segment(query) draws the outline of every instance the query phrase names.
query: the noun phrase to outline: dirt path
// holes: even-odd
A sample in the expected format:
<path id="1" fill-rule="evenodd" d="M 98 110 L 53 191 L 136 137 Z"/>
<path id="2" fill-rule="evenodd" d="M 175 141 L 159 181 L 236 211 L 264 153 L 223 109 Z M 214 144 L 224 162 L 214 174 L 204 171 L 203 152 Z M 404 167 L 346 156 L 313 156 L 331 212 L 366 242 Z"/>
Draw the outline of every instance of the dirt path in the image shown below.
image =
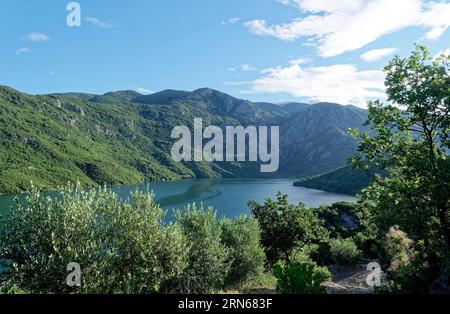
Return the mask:
<path id="1" fill-rule="evenodd" d="M 373 293 L 373 288 L 369 287 L 366 282 L 366 279 L 369 274 L 369 272 L 365 270 L 365 267 L 361 266 L 355 267 L 333 266 L 329 266 L 329 269 L 332 274 L 332 281 L 328 282 L 324 284 L 327 294 L 369 294 Z"/>

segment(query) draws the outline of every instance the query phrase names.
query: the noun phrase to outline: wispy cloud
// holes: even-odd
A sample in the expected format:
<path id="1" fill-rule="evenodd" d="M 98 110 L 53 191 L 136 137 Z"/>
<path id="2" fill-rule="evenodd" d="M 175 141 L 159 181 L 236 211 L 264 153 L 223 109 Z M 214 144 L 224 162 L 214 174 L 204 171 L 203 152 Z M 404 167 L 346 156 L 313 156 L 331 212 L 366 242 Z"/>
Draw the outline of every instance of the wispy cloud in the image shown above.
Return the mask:
<path id="1" fill-rule="evenodd" d="M 385 48 L 383 49 L 377 49 L 371 50 L 366 52 L 360 56 L 361 59 L 367 62 L 373 62 L 381 59 L 385 57 L 393 54 L 399 50 L 398 48 Z"/>
<path id="2" fill-rule="evenodd" d="M 31 52 L 31 49 L 27 47 L 22 47 L 16 50 L 16 55 L 18 55 L 27 54 Z"/>
<path id="3" fill-rule="evenodd" d="M 25 40 L 33 42 L 44 42 L 49 40 L 51 38 L 47 35 L 42 33 L 34 32 L 32 32 L 27 34 L 22 38 Z"/>
<path id="4" fill-rule="evenodd" d="M 441 51 L 434 56 L 434 58 L 437 58 L 442 56 L 446 57 L 450 57 L 450 49 L 444 49 L 446 50 Z"/>
<path id="5" fill-rule="evenodd" d="M 223 26 L 234 24 L 240 21 L 242 19 L 238 17 L 234 17 L 229 19 L 228 19 L 221 22 Z"/>
<path id="6" fill-rule="evenodd" d="M 293 96 L 316 102 L 320 101 L 337 102 L 341 104 L 353 104 L 362 107 L 366 106 L 366 101 L 373 98 L 385 98 L 385 89 L 384 84 L 385 74 L 381 71 L 377 70 L 371 71 L 359 71 L 355 65 L 349 64 L 338 64 L 329 66 L 313 67 L 302 67 L 298 64 L 291 64 L 290 66 L 270 68 L 261 71 L 261 77 L 250 82 L 250 86 L 247 92 L 254 93 L 287 93 Z"/>
<path id="7" fill-rule="evenodd" d="M 154 93 L 154 91 L 141 87 L 134 87 L 134 90 L 142 94 L 150 94 Z"/>
<path id="8" fill-rule="evenodd" d="M 289 64 L 292 65 L 299 65 L 306 64 L 311 62 L 311 59 L 309 58 L 295 58 L 297 59 L 293 59 L 289 61 Z"/>
<path id="9" fill-rule="evenodd" d="M 101 20 L 98 18 L 90 16 L 85 18 L 85 21 L 93 25 L 94 26 L 107 29 L 108 28 L 113 28 L 114 26 L 115 25 L 110 22 L 109 22 Z"/>
<path id="10" fill-rule="evenodd" d="M 252 84 L 252 81 L 227 81 L 222 83 L 223 85 L 232 86 L 237 86 L 248 85 Z"/>
<path id="11" fill-rule="evenodd" d="M 361 48 L 390 33 L 396 32 L 407 27 L 418 26 L 425 29 L 424 39 L 438 39 L 450 26 L 450 2 L 426 2 L 422 0 L 351 0 L 347 1 L 337 0 L 278 0 L 281 4 L 294 6 L 307 16 L 280 24 L 270 25 L 263 18 L 249 21 L 244 24 L 250 32 L 262 36 L 271 36 L 286 41 L 293 41 L 303 38 L 307 38 L 306 45 L 317 45 L 319 54 L 324 57 L 330 57 Z"/>
<path id="12" fill-rule="evenodd" d="M 250 64 L 243 64 L 241 65 L 228 68 L 229 71 L 234 72 L 239 72 L 239 71 L 243 72 L 247 72 L 256 71 L 257 69 L 257 68 Z"/>
<path id="13" fill-rule="evenodd" d="M 249 64 L 242 64 L 241 66 L 241 70 L 245 72 L 253 71 L 258 70 L 255 67 Z"/>

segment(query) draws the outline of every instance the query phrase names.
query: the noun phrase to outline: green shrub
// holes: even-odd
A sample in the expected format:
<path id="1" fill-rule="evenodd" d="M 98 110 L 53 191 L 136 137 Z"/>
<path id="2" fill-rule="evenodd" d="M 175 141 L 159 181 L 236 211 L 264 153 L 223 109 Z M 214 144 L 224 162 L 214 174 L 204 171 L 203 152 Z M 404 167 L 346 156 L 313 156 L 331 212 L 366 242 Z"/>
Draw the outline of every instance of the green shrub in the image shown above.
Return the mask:
<path id="1" fill-rule="evenodd" d="M 388 266 L 387 271 L 390 279 L 377 289 L 379 293 L 410 293 L 414 294 L 435 293 L 443 293 L 440 286 L 440 282 L 435 280 L 439 275 L 439 268 L 427 261 L 427 256 L 423 255 L 423 251 L 424 241 L 420 241 L 416 244 L 398 226 L 392 226 L 386 234 L 385 243 L 385 250 Z M 416 246 L 419 250 L 415 250 Z M 449 284 L 446 282 L 444 286 Z"/>
<path id="2" fill-rule="evenodd" d="M 395 272 L 400 268 L 409 265 L 411 261 L 414 254 L 413 246 L 414 242 L 410 239 L 406 233 L 401 230 L 398 226 L 392 226 L 386 235 L 386 239 L 385 248 L 387 254 L 390 260 L 390 264 L 389 271 Z"/>
<path id="3" fill-rule="evenodd" d="M 18 203 L 4 221 L 8 228 L 2 228 L 0 235 L 0 256 L 5 260 L 13 261 L 12 267 L 2 275 L 2 281 L 10 282 L 31 293 L 150 293 L 159 291 L 161 284 L 170 279 L 179 275 L 187 265 L 187 248 L 185 236 L 178 225 L 163 226 L 164 212 L 154 203 L 153 194 L 133 193 L 131 201 L 120 201 L 114 193 L 107 189 L 84 191 L 78 186 L 70 186 L 60 189 L 55 198 L 48 197 L 33 188 L 25 206 Z M 67 265 L 72 262 L 80 263 L 82 274 L 82 283 L 80 288 L 71 288 L 66 285 Z"/>
<path id="4" fill-rule="evenodd" d="M 354 236 L 358 232 L 360 232 L 363 228 L 359 220 L 360 209 L 358 208 L 358 204 L 354 203 L 346 202 L 340 202 L 332 205 L 319 207 L 318 212 L 319 217 L 324 221 L 326 227 L 330 233 L 330 237 L 336 238 L 340 237 L 345 238 Z"/>
<path id="5" fill-rule="evenodd" d="M 431 265 L 427 262 L 427 256 L 423 256 L 419 250 L 409 257 L 408 262 L 398 264 L 394 271 L 391 267 L 388 271 L 388 277 L 386 281 L 382 282 L 382 286 L 376 288 L 376 292 L 380 293 L 399 294 L 427 294 L 431 293 L 436 294 L 448 293 L 448 282 L 435 281 L 439 274 L 440 269 Z"/>
<path id="6" fill-rule="evenodd" d="M 315 245 L 306 245 L 300 248 L 299 247 L 295 248 L 291 255 L 291 262 L 312 262 L 313 260 L 311 256 L 312 255 L 317 251 L 318 246 L 314 244 Z"/>
<path id="7" fill-rule="evenodd" d="M 354 265 L 358 263 L 361 257 L 361 252 L 351 238 L 346 239 L 330 239 L 329 245 L 330 247 L 330 252 L 332 260 L 336 263 L 342 265 Z"/>
<path id="8" fill-rule="evenodd" d="M 20 288 L 16 285 L 12 285 L 5 283 L 4 283 L 0 285 L 0 295 L 3 294 L 29 294 L 28 292 Z"/>
<path id="9" fill-rule="evenodd" d="M 230 267 L 230 250 L 221 242 L 221 228 L 216 219 L 216 213 L 211 207 L 207 210 L 199 209 L 194 205 L 184 210 L 178 210 L 175 214 L 178 223 L 181 227 L 189 245 L 187 250 L 188 254 L 187 267 L 184 272 L 169 284 L 166 288 L 166 292 L 205 294 L 220 290 L 223 286 L 228 274 Z"/>
<path id="10" fill-rule="evenodd" d="M 241 284 L 250 279 L 260 276 L 264 270 L 265 256 L 264 251 L 260 244 L 260 230 L 259 225 L 256 219 L 242 216 L 235 220 L 223 219 L 221 222 L 222 236 L 221 234 L 222 241 L 230 250 L 231 267 L 225 282 L 226 286 Z"/>
<path id="11" fill-rule="evenodd" d="M 266 199 L 263 205 L 251 200 L 248 204 L 261 227 L 261 242 L 265 250 L 267 256 L 268 264 L 271 265 L 275 264 L 278 260 L 283 259 L 288 263 L 290 260 L 291 254 L 296 247 L 320 241 L 322 239 L 328 237 L 328 231 L 324 228 L 323 223 L 319 218 L 316 210 L 311 208 L 307 208 L 302 204 L 290 204 L 288 200 L 288 196 L 278 192 L 277 200 L 270 199 Z"/>
<path id="12" fill-rule="evenodd" d="M 277 286 L 276 288 L 279 293 L 288 294 L 321 294 L 325 293 L 325 289 L 322 285 L 322 283 L 330 279 L 331 275 L 326 267 L 320 267 L 312 262 L 305 261 L 303 262 L 294 262 L 286 264 L 283 262 L 279 262 L 274 266 L 273 271 L 274 275 L 277 279 Z"/>
<path id="13" fill-rule="evenodd" d="M 382 243 L 376 239 L 376 236 L 368 235 L 362 232 L 358 232 L 352 237 L 354 241 L 357 246 L 362 252 L 362 256 L 370 260 L 378 259 L 382 258 L 380 253 L 384 250 Z"/>

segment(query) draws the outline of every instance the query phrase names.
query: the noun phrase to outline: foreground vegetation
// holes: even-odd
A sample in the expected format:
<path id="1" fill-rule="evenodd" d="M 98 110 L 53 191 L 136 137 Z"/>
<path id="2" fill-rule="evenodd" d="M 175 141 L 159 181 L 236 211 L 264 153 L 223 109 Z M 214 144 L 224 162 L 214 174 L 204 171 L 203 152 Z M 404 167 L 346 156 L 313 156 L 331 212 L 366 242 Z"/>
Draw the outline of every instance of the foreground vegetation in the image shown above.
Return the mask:
<path id="1" fill-rule="evenodd" d="M 395 58 L 387 67 L 387 94 L 393 105 L 385 105 L 380 102 L 369 103 L 369 124 L 371 132 L 351 131 L 360 143 L 357 153 L 351 162 L 353 166 L 369 173 L 369 169 L 379 169 L 384 176 L 373 174 L 373 184 L 363 190 L 357 203 L 340 203 L 315 209 L 307 208 L 302 204 L 289 204 L 288 196 L 280 193 L 276 199 L 267 199 L 264 203 L 248 202 L 254 216 L 218 220 L 213 209 L 199 209 L 194 206 L 175 212 L 175 222 L 165 222 L 165 212 L 155 203 L 152 193 L 135 192 L 128 200 L 120 200 L 108 189 L 85 191 L 76 186 L 61 188 L 57 196 L 51 199 L 33 188 L 26 205 L 18 204 L 1 220 L 0 247 L 1 291 L 9 293 L 205 293 L 247 289 L 255 283 L 272 282 L 279 293 L 325 293 L 323 283 L 330 279 L 329 265 L 352 265 L 378 261 L 388 277 L 376 291 L 382 293 L 450 293 L 450 158 L 449 124 L 450 102 L 450 57 L 431 58 L 425 47 L 418 47 L 408 59 Z M 67 265 L 72 262 L 80 263 L 83 283 L 77 288 L 66 285 Z"/>
<path id="2" fill-rule="evenodd" d="M 321 284 L 330 278 L 329 270 L 317 264 L 328 261 L 319 252 L 320 245 L 326 251 L 330 236 L 356 235 L 356 230 L 344 228 L 337 217 L 331 218 L 334 207 L 323 207 L 319 211 L 305 208 L 302 204 L 289 204 L 287 196 L 280 194 L 277 200 L 268 199 L 264 204 L 251 203 L 255 218 L 241 216 L 235 219 L 218 219 L 213 209 L 200 209 L 193 206 L 175 212 L 175 222 L 165 221 L 165 212 L 155 203 L 152 193 L 135 192 L 126 200 L 118 200 L 117 195 L 105 188 L 87 191 L 78 186 L 70 185 L 61 189 L 52 199 L 33 187 L 25 205 L 18 203 L 2 220 L 3 227 L 0 234 L 0 266 L 5 270 L 0 278 L 3 292 L 14 293 L 20 291 L 31 293 L 207 293 L 232 290 L 247 291 L 252 288 L 267 288 L 267 282 L 272 283 L 272 273 L 278 280 L 276 289 L 281 292 L 317 293 L 325 291 Z M 81 287 L 71 287 L 66 284 L 67 265 L 74 262 L 80 264 L 82 275 Z M 341 207 L 352 212 L 356 206 L 343 203 Z"/>
<path id="3" fill-rule="evenodd" d="M 164 223 L 164 211 L 154 202 L 152 193 L 135 192 L 129 201 L 120 201 L 114 193 L 107 189 L 84 191 L 78 186 L 69 186 L 60 190 L 56 198 L 47 198 L 34 188 L 26 206 L 17 205 L 4 220 L 7 227 L 2 229 L 0 244 L 0 253 L 5 271 L 2 278 L 4 289 L 18 287 L 32 293 L 150 293 L 161 292 L 208 293 L 233 285 L 237 285 L 261 274 L 264 264 L 264 253 L 259 243 L 259 227 L 255 219 L 242 217 L 235 220 L 217 220 L 214 212 L 193 207 L 177 213 L 176 223 Z M 82 273 L 82 287 L 71 288 L 66 283 L 67 265 L 72 262 L 80 263 Z"/>
<path id="4" fill-rule="evenodd" d="M 450 291 L 450 160 L 449 156 L 450 146 L 449 136 L 450 126 L 450 56 L 442 55 L 432 58 L 426 48 L 418 46 L 411 56 L 405 59 L 395 57 L 385 69 L 387 75 L 386 82 L 388 99 L 392 104 L 387 105 L 378 101 L 369 104 L 369 118 L 368 123 L 374 131 L 362 133 L 356 130 L 351 131 L 360 141 L 358 153 L 351 162 L 354 166 L 364 170 L 371 169 L 381 169 L 388 174 L 383 177 L 377 175 L 373 176 L 374 184 L 367 188 L 361 197 L 361 207 L 365 209 L 369 216 L 368 222 L 376 239 L 383 239 L 387 233 L 386 239 L 391 242 L 388 252 L 395 255 L 391 262 L 390 269 L 394 271 L 394 279 L 390 288 L 395 291 L 410 292 Z"/>

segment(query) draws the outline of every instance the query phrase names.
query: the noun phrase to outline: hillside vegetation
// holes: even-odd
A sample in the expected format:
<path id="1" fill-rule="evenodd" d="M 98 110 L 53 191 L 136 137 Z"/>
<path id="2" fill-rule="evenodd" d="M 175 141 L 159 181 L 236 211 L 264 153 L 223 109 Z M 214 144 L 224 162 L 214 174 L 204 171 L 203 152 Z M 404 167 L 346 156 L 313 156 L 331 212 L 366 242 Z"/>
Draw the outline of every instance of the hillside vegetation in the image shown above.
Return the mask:
<path id="1" fill-rule="evenodd" d="M 369 176 L 360 169 L 353 169 L 348 166 L 346 166 L 322 175 L 312 177 L 308 177 L 295 181 L 294 184 L 296 186 L 309 188 L 323 190 L 329 192 L 352 195 L 355 195 L 371 184 L 371 180 Z"/>
<path id="2" fill-rule="evenodd" d="M 169 137 L 174 126 L 181 125 L 192 127 L 194 117 L 202 117 L 204 125 L 233 126 L 280 125 L 280 169 L 274 176 L 299 177 L 323 173 L 345 165 L 347 158 L 353 154 L 356 147 L 356 141 L 347 134 L 349 128 L 364 129 L 363 124 L 368 112 L 354 107 L 329 104 L 310 105 L 294 103 L 279 105 L 267 103 L 255 103 L 235 98 L 211 89 L 200 89 L 193 92 L 167 90 L 151 95 L 141 95 L 133 91 L 112 92 L 101 95 L 76 93 L 41 95 L 36 96 L 23 93 L 8 87 L 0 87 L 0 193 L 15 193 L 27 190 L 31 180 L 38 187 L 52 189 L 69 181 L 74 182 L 79 181 L 84 185 L 93 186 L 99 184 L 130 184 L 153 180 L 190 178 L 232 177 L 261 177 L 259 163 L 238 163 L 230 162 L 208 163 L 204 162 L 175 163 L 170 156 L 171 146 L 175 141 Z"/>

